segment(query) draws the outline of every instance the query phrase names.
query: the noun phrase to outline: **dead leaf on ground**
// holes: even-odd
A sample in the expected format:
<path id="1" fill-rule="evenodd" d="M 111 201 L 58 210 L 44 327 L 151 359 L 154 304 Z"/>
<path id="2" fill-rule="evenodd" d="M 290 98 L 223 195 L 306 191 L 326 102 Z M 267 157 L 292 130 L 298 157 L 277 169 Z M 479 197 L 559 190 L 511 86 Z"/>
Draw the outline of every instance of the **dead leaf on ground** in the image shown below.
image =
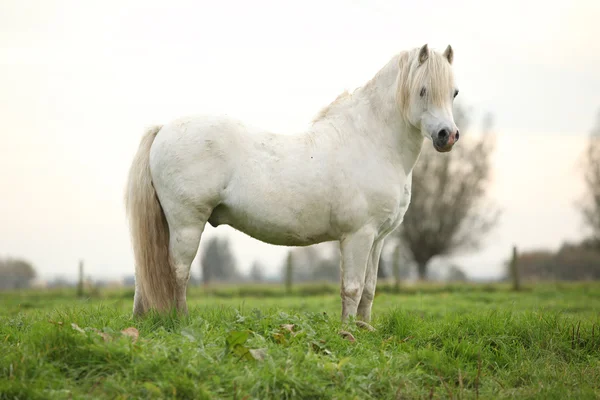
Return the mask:
<path id="1" fill-rule="evenodd" d="M 121 331 L 122 334 L 126 336 L 128 336 L 132 338 L 134 343 L 138 340 L 139 336 L 139 331 L 134 327 L 129 327 Z"/>
<path id="2" fill-rule="evenodd" d="M 281 327 L 282 328 L 285 330 L 290 331 L 288 332 L 293 332 L 293 329 L 295 325 L 293 324 L 282 324 Z"/>
<path id="3" fill-rule="evenodd" d="M 119 332 L 123 335 L 132 338 L 134 343 L 138 340 L 139 336 L 139 331 L 133 327 L 129 327 Z M 105 342 L 107 342 L 114 339 L 112 335 L 108 333 L 95 328 L 85 328 L 91 331 L 102 337 Z M 86 333 L 86 331 L 74 323 L 71 323 L 71 327 L 75 330 L 81 333 Z"/>
<path id="4" fill-rule="evenodd" d="M 249 349 L 249 351 L 253 358 L 258 361 L 263 361 L 267 353 L 267 349 L 266 348 L 262 348 L 260 349 Z"/>
<path id="5" fill-rule="evenodd" d="M 283 333 L 275 333 L 272 335 L 276 342 L 276 343 L 281 344 L 287 344 L 288 342 Z"/>
<path id="6" fill-rule="evenodd" d="M 111 336 L 107 333 L 101 331 L 97 329 L 94 329 L 94 333 L 95 332 L 100 336 L 102 337 L 105 342 L 109 341 L 111 338 Z"/>
<path id="7" fill-rule="evenodd" d="M 313 350 L 318 353 L 322 353 L 328 355 L 332 355 L 332 352 L 329 350 L 324 346 L 318 342 L 314 341 L 311 342 L 312 348 Z"/>

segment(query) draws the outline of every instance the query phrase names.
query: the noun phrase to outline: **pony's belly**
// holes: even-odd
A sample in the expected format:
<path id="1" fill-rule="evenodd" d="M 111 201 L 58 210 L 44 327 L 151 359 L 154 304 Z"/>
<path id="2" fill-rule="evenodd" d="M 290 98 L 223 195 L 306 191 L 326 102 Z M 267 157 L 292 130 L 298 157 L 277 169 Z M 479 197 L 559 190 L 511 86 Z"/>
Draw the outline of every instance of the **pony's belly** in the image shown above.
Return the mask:
<path id="1" fill-rule="evenodd" d="M 256 212 L 234 209 L 222 204 L 214 209 L 208 221 L 213 226 L 228 225 L 256 239 L 269 244 L 288 246 L 306 246 L 337 239 L 328 231 L 328 222 L 324 215 L 320 219 L 318 213 L 312 213 L 310 219 L 304 219 L 300 216 L 280 211 L 277 215 L 275 210 L 267 216 L 265 212 Z"/>

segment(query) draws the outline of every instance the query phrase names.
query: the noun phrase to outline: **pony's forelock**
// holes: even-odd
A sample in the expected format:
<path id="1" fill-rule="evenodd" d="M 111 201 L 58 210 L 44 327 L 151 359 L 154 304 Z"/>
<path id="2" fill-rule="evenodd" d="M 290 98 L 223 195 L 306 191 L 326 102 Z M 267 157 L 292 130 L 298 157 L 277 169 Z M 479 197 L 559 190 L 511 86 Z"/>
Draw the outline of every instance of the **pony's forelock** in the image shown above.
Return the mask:
<path id="1" fill-rule="evenodd" d="M 419 53 L 419 47 L 410 51 L 402 52 L 399 56 L 399 77 L 397 99 L 400 110 L 404 117 L 407 118 L 409 111 L 411 98 L 415 96 L 419 96 L 423 87 L 427 88 L 427 95 L 433 105 L 439 106 L 443 106 L 450 98 L 454 83 L 454 79 L 450 62 L 443 55 L 431 50 L 429 52 L 429 56 L 423 64 L 419 65 L 418 57 Z"/>

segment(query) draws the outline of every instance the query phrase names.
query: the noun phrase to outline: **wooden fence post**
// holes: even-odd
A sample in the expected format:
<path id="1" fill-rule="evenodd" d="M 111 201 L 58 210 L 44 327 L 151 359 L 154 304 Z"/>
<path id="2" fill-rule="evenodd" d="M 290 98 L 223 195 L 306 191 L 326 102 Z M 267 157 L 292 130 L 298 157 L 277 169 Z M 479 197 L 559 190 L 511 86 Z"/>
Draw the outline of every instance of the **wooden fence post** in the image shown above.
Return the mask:
<path id="1" fill-rule="evenodd" d="M 289 251 L 287 257 L 285 273 L 285 280 L 286 292 L 288 295 L 291 294 L 292 290 L 293 276 L 293 264 L 292 253 L 293 252 Z"/>
<path id="2" fill-rule="evenodd" d="M 84 265 L 83 260 L 79 260 L 79 277 L 77 289 L 77 296 L 79 297 L 83 297 L 84 293 Z"/>
<path id="3" fill-rule="evenodd" d="M 394 289 L 396 293 L 400 293 L 401 277 L 401 270 L 400 272 L 401 267 L 400 254 L 401 249 L 400 248 L 400 244 L 396 244 L 393 253 L 392 267 L 395 283 Z"/>
<path id="4" fill-rule="evenodd" d="M 510 264 L 510 269 L 512 281 L 512 286 L 513 290 L 518 291 L 520 291 L 521 287 L 520 282 L 520 278 L 518 268 L 517 258 L 518 258 L 517 254 L 517 250 L 516 246 L 513 246 L 512 258 Z"/>

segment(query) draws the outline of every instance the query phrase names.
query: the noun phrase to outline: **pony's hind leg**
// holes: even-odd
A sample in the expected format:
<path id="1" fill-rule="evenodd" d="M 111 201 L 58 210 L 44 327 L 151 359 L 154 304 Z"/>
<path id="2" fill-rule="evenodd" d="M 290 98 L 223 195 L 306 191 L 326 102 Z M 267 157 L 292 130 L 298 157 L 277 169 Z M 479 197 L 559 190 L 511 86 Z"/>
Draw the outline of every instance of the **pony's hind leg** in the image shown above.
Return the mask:
<path id="1" fill-rule="evenodd" d="M 372 249 L 366 270 L 364 287 L 357 312 L 358 318 L 367 323 L 369 323 L 371 319 L 371 310 L 376 288 L 377 280 L 377 273 L 379 265 L 379 260 L 384 242 L 383 238 L 375 241 Z"/>
<path id="2" fill-rule="evenodd" d="M 195 207 L 191 207 L 178 199 L 169 197 L 169 193 L 164 194 L 163 207 L 169 227 L 169 250 L 170 262 L 173 269 L 175 280 L 175 302 L 178 313 L 187 314 L 186 294 L 188 282 L 189 282 L 191 265 L 197 253 L 203 231 L 211 211 L 208 207 L 202 210 Z"/>
<path id="3" fill-rule="evenodd" d="M 179 226 L 171 230 L 170 243 L 169 251 L 176 278 L 175 299 L 178 312 L 183 314 L 187 314 L 186 292 L 190 276 L 190 270 L 192 262 L 198 250 L 199 244 L 205 224 L 205 222 L 198 225 Z"/>
<path id="4" fill-rule="evenodd" d="M 145 303 L 145 301 L 143 297 L 142 292 L 138 286 L 138 283 L 136 278 L 134 297 L 133 315 L 136 316 L 142 316 L 147 310 Z"/>

